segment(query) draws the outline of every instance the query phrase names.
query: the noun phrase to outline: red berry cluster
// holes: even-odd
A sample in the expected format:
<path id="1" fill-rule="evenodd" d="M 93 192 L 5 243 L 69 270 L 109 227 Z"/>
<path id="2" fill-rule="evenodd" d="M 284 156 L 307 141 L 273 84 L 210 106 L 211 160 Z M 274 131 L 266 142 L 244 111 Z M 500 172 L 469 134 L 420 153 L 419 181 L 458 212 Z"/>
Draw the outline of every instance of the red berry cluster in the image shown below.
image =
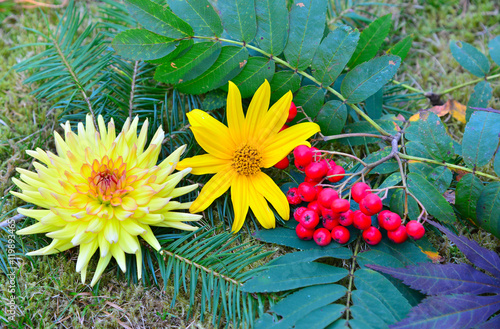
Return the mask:
<path id="1" fill-rule="evenodd" d="M 299 223 L 296 228 L 296 235 L 303 240 L 309 240 L 314 239 L 319 246 L 326 246 L 333 240 L 342 244 L 347 243 L 350 238 L 350 232 L 346 227 L 352 225 L 356 228 L 362 230 L 362 235 L 365 242 L 371 245 L 376 245 L 382 240 L 382 234 L 380 228 L 387 230 L 388 238 L 396 243 L 403 243 L 409 236 L 415 239 L 420 239 L 425 233 L 424 227 L 418 221 L 410 221 L 404 226 L 399 215 L 388 210 L 382 210 L 383 206 L 380 197 L 372 192 L 370 186 L 361 182 L 353 185 L 350 192 L 353 200 L 359 204 L 359 210 L 352 211 L 349 200 L 340 198 L 338 192 L 332 188 L 328 187 L 323 188 L 319 183 L 326 178 L 330 181 L 338 182 L 343 176 L 329 177 L 334 170 L 339 174 L 345 174 L 344 169 L 331 160 L 325 159 L 314 159 L 314 150 L 305 146 L 299 146 L 294 150 L 295 164 L 299 169 L 304 169 L 306 176 L 305 181 L 296 188 L 291 188 L 287 194 L 288 202 L 292 205 L 298 205 L 302 202 L 308 202 L 307 207 L 298 207 L 294 212 L 294 217 Z M 378 214 L 378 221 L 379 227 L 372 226 L 371 216 Z M 339 167 L 343 170 L 334 169 Z"/>

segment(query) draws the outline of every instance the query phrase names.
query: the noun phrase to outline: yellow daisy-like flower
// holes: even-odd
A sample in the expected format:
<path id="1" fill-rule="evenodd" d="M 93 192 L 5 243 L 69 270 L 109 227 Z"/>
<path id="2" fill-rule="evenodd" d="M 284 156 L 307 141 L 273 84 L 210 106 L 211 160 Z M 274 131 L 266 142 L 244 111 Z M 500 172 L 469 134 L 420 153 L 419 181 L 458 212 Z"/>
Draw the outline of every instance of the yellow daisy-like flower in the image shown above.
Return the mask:
<path id="1" fill-rule="evenodd" d="M 264 228 L 275 228 L 275 219 L 267 201 L 271 203 L 283 220 L 289 220 L 289 206 L 284 194 L 269 176 L 262 172 L 261 168 L 271 167 L 288 155 L 297 145 L 308 144 L 305 140 L 321 130 L 316 123 L 301 123 L 279 132 L 286 121 L 293 96 L 289 91 L 269 109 L 270 95 L 270 85 L 266 80 L 259 88 L 253 97 L 245 117 L 242 107 L 241 95 L 236 85 L 230 81 L 227 99 L 227 115 L 228 127 L 201 110 L 193 110 L 187 114 L 194 136 L 202 148 L 209 153 L 182 160 L 177 164 L 177 169 L 192 168 L 192 174 L 198 175 L 207 174 L 215 174 L 202 189 L 198 197 L 189 208 L 192 213 L 203 211 L 218 197 L 231 188 L 231 196 L 235 215 L 232 231 L 240 231 L 250 207 L 258 220 Z"/>
<path id="2" fill-rule="evenodd" d="M 75 270 L 81 273 L 82 283 L 85 282 L 88 262 L 99 247 L 100 258 L 91 285 L 97 282 L 113 256 L 122 270 L 126 271 L 125 253 L 136 255 L 138 275 L 141 279 L 142 260 L 141 247 L 138 239 L 139 235 L 158 251 L 161 247 L 151 230 L 150 226 L 171 227 L 184 230 L 197 229 L 182 222 L 199 220 L 202 216 L 174 211 L 189 208 L 192 203 L 182 203 L 170 200 L 195 190 L 197 184 L 175 188 L 182 178 L 190 172 L 191 168 L 172 174 L 186 146 L 179 148 L 158 165 L 156 165 L 164 135 L 163 129 L 158 129 L 147 149 L 145 149 L 148 121 L 144 123 L 139 135 L 137 136 L 138 117 L 126 121 L 120 134 L 116 136 L 113 120 L 106 126 L 102 117 L 98 118 L 99 132 L 95 130 L 91 116 L 86 117 L 86 128 L 79 122 L 77 134 L 72 131 L 69 122 L 64 125 L 65 141 L 58 133 L 54 132 L 57 154 L 39 149 L 26 152 L 41 162 L 33 162 L 37 173 L 18 168 L 21 180 L 13 179 L 23 193 L 10 192 L 16 196 L 43 209 L 32 209 L 18 208 L 19 213 L 36 219 L 38 223 L 17 231 L 17 235 L 44 233 L 53 240 L 51 244 L 26 255 L 49 255 L 79 246 L 80 250 Z"/>

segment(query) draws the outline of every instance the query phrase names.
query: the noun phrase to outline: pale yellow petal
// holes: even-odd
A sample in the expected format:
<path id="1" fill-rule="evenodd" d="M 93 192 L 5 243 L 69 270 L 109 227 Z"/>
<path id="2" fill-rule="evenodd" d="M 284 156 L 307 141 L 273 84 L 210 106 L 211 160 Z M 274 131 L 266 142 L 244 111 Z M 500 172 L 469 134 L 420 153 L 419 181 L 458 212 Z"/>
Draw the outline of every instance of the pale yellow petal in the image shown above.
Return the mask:
<path id="1" fill-rule="evenodd" d="M 242 138 L 242 134 L 244 129 L 244 115 L 242 105 L 241 95 L 239 90 L 233 82 L 229 81 L 227 101 L 226 110 L 227 108 L 227 118 L 229 131 L 232 138 L 236 145 L 238 145 L 243 142 Z"/>
<path id="2" fill-rule="evenodd" d="M 125 273 L 126 271 L 126 265 L 125 254 L 118 244 L 111 244 L 110 250 L 112 255 L 116 260 L 121 270 Z"/>
<path id="3" fill-rule="evenodd" d="M 255 142 L 258 138 L 257 134 L 260 130 L 262 121 L 269 108 L 270 97 L 271 91 L 270 86 L 267 80 L 265 81 L 258 89 L 254 95 L 248 108 L 245 120 L 244 138 L 245 138 L 251 142 Z"/>
<path id="4" fill-rule="evenodd" d="M 275 218 L 273 213 L 264 197 L 252 186 L 250 186 L 248 192 L 249 204 L 255 216 L 264 228 L 269 229 L 275 227 Z"/>
<path id="5" fill-rule="evenodd" d="M 213 174 L 218 172 L 224 168 L 232 160 L 218 158 L 211 154 L 202 154 L 204 155 L 199 155 L 189 158 L 187 158 L 178 163 L 176 169 L 180 170 L 191 167 L 192 169 L 191 173 L 195 175 Z"/>
<path id="6" fill-rule="evenodd" d="M 289 220 L 290 207 L 285 195 L 272 179 L 267 175 L 262 172 L 260 172 L 253 176 L 252 177 L 251 182 L 255 190 L 259 191 L 264 196 L 267 201 L 271 203 L 283 220 Z"/>
<path id="7" fill-rule="evenodd" d="M 225 169 L 222 170 L 211 178 L 204 186 L 196 200 L 193 203 L 190 208 L 190 213 L 195 213 L 200 212 L 204 210 L 217 198 L 227 191 L 230 186 L 234 176 L 236 173 L 230 165 L 227 165 Z"/>
<path id="8" fill-rule="evenodd" d="M 97 239 L 94 239 L 93 241 L 87 244 L 84 244 L 80 245 L 79 255 L 77 261 L 76 267 L 76 271 L 79 272 L 83 269 L 83 267 L 87 266 L 90 259 L 97 249 L 98 245 Z"/>
<path id="9" fill-rule="evenodd" d="M 307 144 L 306 139 L 312 136 L 316 133 L 320 131 L 320 127 L 315 123 L 302 123 L 293 126 L 280 132 L 272 138 L 267 140 L 266 144 L 264 144 L 262 149 L 263 161 L 262 165 L 264 168 L 268 168 L 274 165 L 290 153 L 293 149 L 299 145 Z"/>
<path id="10" fill-rule="evenodd" d="M 109 263 L 111 259 L 111 253 L 109 253 L 104 257 L 102 257 L 100 258 L 95 271 L 94 274 L 92 281 L 90 285 L 93 286 L 95 285 L 100 278 L 105 269 Z"/>
<path id="11" fill-rule="evenodd" d="M 233 180 L 231 187 L 231 198 L 235 215 L 234 216 L 232 231 L 236 233 L 240 230 L 243 225 L 247 215 L 249 206 L 248 196 L 249 184 L 247 177 L 243 175 L 236 175 Z"/>

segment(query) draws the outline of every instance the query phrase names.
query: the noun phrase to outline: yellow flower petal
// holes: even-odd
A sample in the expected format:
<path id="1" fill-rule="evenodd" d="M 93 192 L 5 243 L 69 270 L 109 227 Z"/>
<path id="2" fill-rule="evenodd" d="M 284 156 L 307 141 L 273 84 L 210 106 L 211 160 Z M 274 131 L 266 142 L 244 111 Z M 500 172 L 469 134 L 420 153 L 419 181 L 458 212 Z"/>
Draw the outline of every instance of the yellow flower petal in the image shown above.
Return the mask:
<path id="1" fill-rule="evenodd" d="M 269 83 L 266 79 L 265 81 L 258 89 L 254 95 L 249 106 L 245 120 L 245 125 L 244 136 L 247 140 L 251 142 L 255 142 L 258 138 L 257 134 L 260 130 L 260 123 L 266 114 L 269 107 L 270 97 L 271 92 Z"/>
<path id="2" fill-rule="evenodd" d="M 200 212 L 204 210 L 217 198 L 227 191 L 231 184 L 233 178 L 236 173 L 230 165 L 227 165 L 225 169 L 222 170 L 212 177 L 205 185 L 201 191 L 197 199 L 193 203 L 189 209 L 191 213 L 195 213 Z"/>
<path id="3" fill-rule="evenodd" d="M 275 227 L 275 219 L 274 215 L 265 199 L 252 185 L 249 189 L 248 195 L 250 208 L 251 208 L 255 216 L 264 228 L 269 229 Z"/>
<path id="4" fill-rule="evenodd" d="M 227 159 L 223 159 L 216 157 L 211 154 L 202 154 L 204 155 L 199 155 L 189 158 L 187 158 L 178 163 L 176 169 L 181 170 L 186 168 L 191 167 L 192 169 L 191 173 L 195 175 L 212 174 L 219 172 L 222 169 L 231 161 Z"/>
<path id="5" fill-rule="evenodd" d="M 232 231 L 236 233 L 240 230 L 243 225 L 247 215 L 249 206 L 248 197 L 249 183 L 247 177 L 243 175 L 236 175 L 233 180 L 231 187 L 231 198 L 233 205 L 235 215 L 232 228 Z"/>
<path id="6" fill-rule="evenodd" d="M 271 203 L 278 213 L 284 220 L 288 220 L 290 212 L 290 207 L 287 200 L 285 195 L 271 178 L 267 175 L 262 172 L 260 172 L 252 177 L 251 181 L 255 190 L 259 191 L 264 196 L 267 201 Z"/>
<path id="7" fill-rule="evenodd" d="M 102 257 L 100 258 L 95 271 L 94 274 L 93 278 L 90 285 L 91 285 L 92 288 L 97 282 L 100 278 L 105 269 L 109 263 L 111 259 L 111 254 L 109 253 L 104 257 Z M 142 263 L 141 266 L 142 268 Z"/>
<path id="8" fill-rule="evenodd" d="M 98 245 L 97 238 L 90 243 L 80 245 L 80 249 L 79 254 L 77 261 L 76 267 L 76 271 L 79 272 L 85 267 L 87 266 L 90 259 L 97 249 Z"/>
<path id="9" fill-rule="evenodd" d="M 218 158 L 225 159 L 232 159 L 235 146 L 231 139 L 227 131 L 227 135 L 210 129 L 206 127 L 198 126 L 193 126 L 189 128 L 191 129 L 197 142 L 206 152 L 211 154 Z M 229 144 L 225 142 L 231 140 Z"/>
<path id="10" fill-rule="evenodd" d="M 201 110 L 196 109 L 191 111 L 186 114 L 191 125 L 191 128 L 194 134 L 195 132 L 195 137 L 198 142 L 207 152 L 217 155 L 211 152 L 204 147 L 196 135 L 195 131 L 200 130 L 196 128 L 203 128 L 200 133 L 201 137 L 205 136 L 205 131 L 209 132 L 208 137 L 208 141 L 204 141 L 207 146 L 214 148 L 220 147 L 220 144 L 224 144 L 223 150 L 227 152 L 227 148 L 235 149 L 235 144 L 231 138 L 228 127 L 207 113 Z M 225 143 L 221 143 L 222 140 Z"/>
<path id="11" fill-rule="evenodd" d="M 125 273 L 126 271 L 126 265 L 125 254 L 124 252 L 116 242 L 115 244 L 111 244 L 110 250 L 112 255 L 116 260 L 121 270 Z"/>
<path id="12" fill-rule="evenodd" d="M 290 153 L 297 145 L 308 144 L 305 140 L 320 131 L 320 127 L 315 123 L 302 123 L 293 126 L 280 132 L 272 138 L 267 140 L 262 150 L 263 156 L 263 160 L 262 165 L 264 168 L 268 168 L 274 165 Z"/>
<path id="13" fill-rule="evenodd" d="M 289 91 L 276 102 L 269 110 L 262 119 L 260 128 L 261 130 L 257 134 L 257 140 L 256 145 L 261 145 L 271 136 L 273 136 L 278 133 L 283 126 L 285 124 L 289 114 L 289 110 L 291 102 L 292 102 L 293 94 Z"/>
<path id="14" fill-rule="evenodd" d="M 244 115 L 242 107 L 241 95 L 239 90 L 233 82 L 229 81 L 228 93 L 227 100 L 226 111 L 227 109 L 227 119 L 229 131 L 232 138 L 236 145 L 242 144 L 242 135 L 244 128 Z"/>

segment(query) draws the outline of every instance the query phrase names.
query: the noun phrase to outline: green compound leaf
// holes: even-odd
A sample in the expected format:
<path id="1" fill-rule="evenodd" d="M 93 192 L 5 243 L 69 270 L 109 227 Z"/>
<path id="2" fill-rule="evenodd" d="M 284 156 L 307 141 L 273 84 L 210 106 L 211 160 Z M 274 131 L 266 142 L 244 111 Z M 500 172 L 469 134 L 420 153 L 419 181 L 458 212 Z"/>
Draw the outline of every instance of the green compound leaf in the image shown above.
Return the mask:
<path id="1" fill-rule="evenodd" d="M 252 96 L 256 91 L 265 79 L 270 80 L 272 79 L 275 72 L 275 65 L 274 61 L 267 58 L 261 57 L 251 57 L 246 64 L 241 72 L 231 81 L 237 85 L 240 91 L 242 98 L 246 98 Z"/>
<path id="2" fill-rule="evenodd" d="M 380 89 L 394 76 L 398 69 L 401 62 L 399 57 L 392 55 L 383 55 L 385 56 L 378 57 L 357 66 L 345 76 L 341 86 L 341 93 L 346 98 L 348 103 L 358 103 L 364 100 L 374 94 Z"/>
<path id="3" fill-rule="evenodd" d="M 425 146 L 425 150 L 436 160 L 447 161 L 451 160 L 454 156 L 453 142 L 451 138 L 447 133 L 445 128 L 439 117 L 433 113 L 429 113 L 427 117 L 422 117 L 419 121 L 413 122 L 407 131 L 407 136 L 408 140 L 420 142 Z"/>
<path id="4" fill-rule="evenodd" d="M 450 187 L 453 177 L 451 170 L 443 166 L 439 166 L 431 171 L 428 175 L 427 177 L 430 183 L 442 194 Z"/>
<path id="5" fill-rule="evenodd" d="M 143 27 L 155 33 L 172 38 L 182 38 L 195 35 L 191 26 L 175 15 L 170 9 L 150 0 L 126 0 L 127 8 L 131 16 L 137 20 Z"/>
<path id="6" fill-rule="evenodd" d="M 177 85 L 177 87 L 180 92 L 194 94 L 201 94 L 220 87 L 240 73 L 248 58 L 248 52 L 246 48 L 231 46 L 223 46 L 221 52 L 215 63 L 208 70 L 198 77 L 188 82 Z"/>
<path id="7" fill-rule="evenodd" d="M 477 217 L 476 213 L 476 209 L 479 198 L 482 191 L 484 187 L 482 181 L 478 178 L 472 174 L 467 174 L 461 178 L 457 185 L 455 194 L 456 198 L 455 202 L 455 206 L 462 216 L 475 223 Z"/>
<path id="8" fill-rule="evenodd" d="M 427 179 L 416 173 L 410 173 L 408 176 L 408 187 L 410 191 L 425 207 L 429 214 L 433 216 L 442 222 L 451 224 L 456 221 L 456 217 L 451 206 L 441 194 Z"/>
<path id="9" fill-rule="evenodd" d="M 255 8 L 255 0 L 226 0 L 217 2 L 218 9 L 219 9 L 223 26 L 231 37 L 237 40 L 248 42 L 252 41 L 256 34 L 257 26 Z"/>
<path id="10" fill-rule="evenodd" d="M 470 119 L 465 128 L 462 144 L 462 156 L 467 166 L 471 168 L 481 167 L 487 164 L 493 156 L 499 142 L 500 124 L 500 114 L 481 111 L 477 111 L 472 114 Z"/>
<path id="11" fill-rule="evenodd" d="M 466 116 L 466 120 L 469 121 L 470 117 L 475 110 L 471 107 L 478 108 L 486 108 L 489 102 L 492 97 L 492 88 L 490 83 L 486 81 L 481 81 L 474 87 L 474 91 L 469 100 L 467 105 Z"/>
<path id="12" fill-rule="evenodd" d="M 176 47 L 175 50 L 163 57 L 156 59 L 152 60 L 148 60 L 147 62 L 153 64 L 159 64 L 170 63 L 170 61 L 178 57 L 182 56 L 193 46 L 194 42 L 192 39 L 188 39 L 190 40 L 181 40 Z"/>
<path id="13" fill-rule="evenodd" d="M 325 90 L 319 87 L 311 85 L 308 85 L 301 88 L 294 97 L 293 101 L 296 106 L 301 106 L 302 108 L 309 117 L 313 118 L 317 116 L 323 104 L 325 96 Z M 299 120 L 305 116 L 301 113 L 298 113 L 296 119 Z"/>
<path id="14" fill-rule="evenodd" d="M 377 53 L 388 34 L 392 23 L 391 14 L 389 14 L 380 17 L 371 23 L 367 28 L 363 30 L 360 36 L 359 42 L 353 55 L 348 64 L 348 67 L 352 68 L 373 58 Z"/>
<path id="15" fill-rule="evenodd" d="M 497 65 L 500 65 L 500 36 L 496 36 L 495 38 L 491 39 L 489 43 L 488 42 L 488 47 L 490 56 Z"/>
<path id="16" fill-rule="evenodd" d="M 153 33 L 147 30 L 139 29 L 130 29 L 120 33 L 113 39 L 112 46 L 117 53 L 122 56 L 134 60 L 151 60 L 161 58 L 175 50 L 179 42 L 177 40 Z"/>
<path id="17" fill-rule="evenodd" d="M 487 231 L 500 238 L 500 182 L 493 182 L 484 187 L 480 195 L 477 205 L 476 211 L 477 215 L 477 219 L 476 223 L 481 227 Z"/>
<path id="18" fill-rule="evenodd" d="M 321 129 L 321 132 L 325 135 L 333 135 L 340 134 L 344 126 L 347 119 L 347 110 L 346 105 L 339 101 L 334 100 L 326 102 L 319 112 L 316 121 L 319 125 Z"/>
<path id="19" fill-rule="evenodd" d="M 196 35 L 203 36 L 221 36 L 223 29 L 220 18 L 207 0 L 167 0 L 168 4 L 173 12 L 179 17 L 189 24 L 193 29 Z"/>
<path id="20" fill-rule="evenodd" d="M 337 300 L 345 295 L 347 289 L 341 285 L 333 284 L 327 284 L 304 288 L 286 297 L 270 308 L 271 312 L 278 314 L 283 318 L 281 320 L 275 321 L 271 315 L 267 314 L 256 322 L 256 329 L 278 329 L 291 328 L 297 322 L 302 320 L 308 314 L 325 306 Z"/>
<path id="21" fill-rule="evenodd" d="M 154 76 L 157 81 L 172 84 L 176 84 L 189 81 L 197 77 L 210 68 L 215 63 L 221 52 L 221 45 L 217 42 L 203 42 L 194 44 L 183 56 L 169 62 L 161 65 L 157 68 Z"/>
<path id="22" fill-rule="evenodd" d="M 465 42 L 459 41 L 450 40 L 450 49 L 453 56 L 458 63 L 464 68 L 474 75 L 479 77 L 483 77 L 487 75 L 490 69 L 490 65 L 488 60 L 486 56 L 477 49 L 471 45 Z"/>
<path id="23" fill-rule="evenodd" d="M 275 292 L 293 289 L 307 286 L 337 282 L 343 278 L 348 274 L 347 269 L 335 267 L 326 264 L 311 262 L 298 262 L 291 267 L 288 265 L 282 265 L 273 267 L 260 273 L 258 276 L 246 281 L 242 287 L 242 291 L 249 292 Z"/>
<path id="24" fill-rule="evenodd" d="M 300 86 L 301 81 L 300 76 L 296 73 L 292 71 L 280 71 L 273 75 L 272 81 L 270 82 L 271 90 L 271 100 L 275 101 L 282 97 L 286 93 L 289 91 L 295 92 Z"/>
<path id="25" fill-rule="evenodd" d="M 315 54 L 311 67 L 313 71 L 313 76 L 324 85 L 329 85 L 333 83 L 340 74 L 351 57 L 356 47 L 359 37 L 359 32 L 345 25 L 343 25 L 338 27 L 333 31 L 329 33 L 327 37 L 323 39 Z"/>
<path id="26" fill-rule="evenodd" d="M 260 0 L 256 2 L 255 7 L 257 22 L 257 31 L 255 39 L 260 48 L 271 55 L 278 56 L 284 49 L 287 41 L 288 31 L 288 12 L 286 4 L 286 0 Z"/>
<path id="27" fill-rule="evenodd" d="M 322 39 L 325 24 L 327 0 L 294 0 L 290 14 L 290 21 L 288 42 L 284 50 L 284 53 L 288 63 L 293 67 L 299 70 L 304 70 L 311 64 L 315 53 Z"/>
<path id="28" fill-rule="evenodd" d="M 388 53 L 398 56 L 404 61 L 408 53 L 411 48 L 413 39 L 413 36 L 409 35 L 411 36 L 407 36 L 391 48 L 389 49 Z"/>

